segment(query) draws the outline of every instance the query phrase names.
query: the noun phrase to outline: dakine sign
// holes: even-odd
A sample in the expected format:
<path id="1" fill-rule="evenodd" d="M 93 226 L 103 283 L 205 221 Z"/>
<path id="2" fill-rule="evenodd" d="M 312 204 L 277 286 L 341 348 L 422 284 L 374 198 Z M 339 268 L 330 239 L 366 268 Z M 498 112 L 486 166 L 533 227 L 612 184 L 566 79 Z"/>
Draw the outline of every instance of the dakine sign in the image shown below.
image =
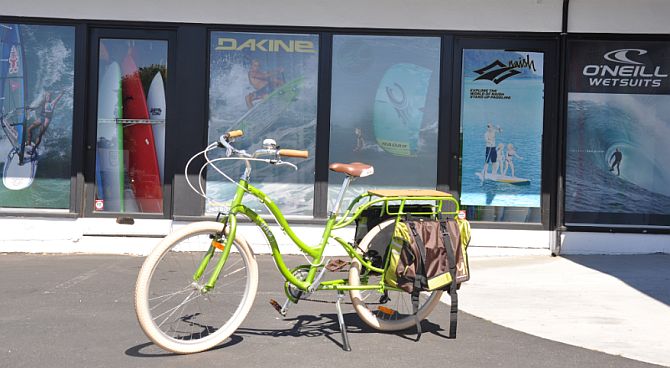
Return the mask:
<path id="1" fill-rule="evenodd" d="M 641 94 L 670 94 L 670 48 L 667 43 L 655 42 L 611 42 L 575 41 L 570 43 L 569 52 L 570 56 L 569 69 L 569 92 L 578 92 Z"/>

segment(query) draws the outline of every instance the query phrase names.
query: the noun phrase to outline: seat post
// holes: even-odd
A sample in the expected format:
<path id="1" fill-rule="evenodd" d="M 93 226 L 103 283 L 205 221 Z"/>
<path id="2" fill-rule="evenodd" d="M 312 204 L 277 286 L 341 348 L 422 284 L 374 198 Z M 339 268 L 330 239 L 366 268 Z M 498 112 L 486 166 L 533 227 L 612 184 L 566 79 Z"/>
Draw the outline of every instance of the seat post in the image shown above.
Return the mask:
<path id="1" fill-rule="evenodd" d="M 345 192 L 346 192 L 350 184 L 353 180 L 353 177 L 349 175 L 345 175 L 345 178 L 342 185 L 335 203 L 331 212 L 330 215 L 338 215 L 339 213 L 340 207 L 344 199 Z"/>

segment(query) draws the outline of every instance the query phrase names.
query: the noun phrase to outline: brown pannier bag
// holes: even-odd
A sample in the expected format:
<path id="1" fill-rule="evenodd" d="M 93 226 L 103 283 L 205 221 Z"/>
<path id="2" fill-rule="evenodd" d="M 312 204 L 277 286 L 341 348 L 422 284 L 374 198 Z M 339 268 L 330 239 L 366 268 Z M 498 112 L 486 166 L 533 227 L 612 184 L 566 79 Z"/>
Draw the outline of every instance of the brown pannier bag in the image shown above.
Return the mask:
<path id="1" fill-rule="evenodd" d="M 455 339 L 457 326 L 457 313 L 458 309 L 457 292 L 458 286 L 469 279 L 469 269 L 460 231 L 459 225 L 456 220 L 448 218 L 439 220 L 417 219 L 409 219 L 398 222 L 395 237 L 404 239 L 395 270 L 397 287 L 411 294 L 414 313 L 418 310 L 419 295 L 421 291 L 448 290 L 451 296 L 450 337 Z M 417 320 L 418 341 L 421 335 L 420 321 Z"/>

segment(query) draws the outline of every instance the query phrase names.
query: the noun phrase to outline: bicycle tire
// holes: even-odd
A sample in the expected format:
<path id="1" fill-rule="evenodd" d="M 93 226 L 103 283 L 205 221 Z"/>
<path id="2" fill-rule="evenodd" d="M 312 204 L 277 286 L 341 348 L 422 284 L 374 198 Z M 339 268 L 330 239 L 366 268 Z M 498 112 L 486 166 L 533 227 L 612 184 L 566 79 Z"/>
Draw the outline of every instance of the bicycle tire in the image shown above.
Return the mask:
<path id="1" fill-rule="evenodd" d="M 350 290 L 349 295 L 357 315 L 369 326 L 379 331 L 397 331 L 406 329 L 416 326 L 416 318 L 422 320 L 426 318 L 438 304 L 443 290 L 421 293 L 417 315 L 413 315 L 411 295 L 403 291 L 387 290 L 389 301 L 382 302 L 383 294 L 376 290 Z M 349 270 L 348 278 L 350 286 L 359 286 L 363 284 L 378 284 L 384 276 L 371 273 L 367 275 L 367 282 L 361 280 L 361 274 L 362 266 L 358 260 L 354 259 Z M 375 237 L 380 236 L 382 231 L 393 231 L 386 228 L 395 224 L 395 217 L 382 222 L 373 228 L 364 236 L 359 245 L 360 251 L 365 253 Z M 373 308 L 377 304 L 377 308 Z"/>
<path id="2" fill-rule="evenodd" d="M 207 350 L 224 342 L 243 322 L 253 303 L 258 285 L 258 269 L 255 257 L 245 240 L 239 237 L 232 242 L 233 246 L 214 288 L 205 293 L 201 291 L 222 252 L 216 250 L 201 278 L 194 282 L 193 276 L 211 243 L 210 235 L 218 236 L 221 232 L 223 225 L 217 222 L 195 222 L 175 231 L 162 240 L 145 259 L 138 276 L 135 291 L 135 309 L 140 326 L 149 339 L 161 348 L 175 353 L 186 354 Z"/>

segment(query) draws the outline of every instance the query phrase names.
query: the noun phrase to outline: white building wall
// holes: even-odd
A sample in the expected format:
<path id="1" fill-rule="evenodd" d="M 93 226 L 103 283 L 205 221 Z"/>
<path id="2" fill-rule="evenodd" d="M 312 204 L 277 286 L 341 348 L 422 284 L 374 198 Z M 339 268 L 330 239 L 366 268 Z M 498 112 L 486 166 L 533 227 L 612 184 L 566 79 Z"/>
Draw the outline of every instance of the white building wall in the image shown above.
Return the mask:
<path id="1" fill-rule="evenodd" d="M 235 1 L 229 0 L 203 0 L 193 1 L 161 0 L 118 0 L 110 2 L 83 0 L 48 0 L 12 1 L 2 0 L 1 12 L 5 15 L 83 19 L 229 24 L 382 28 L 401 29 L 436 29 L 560 32 L 562 1 L 558 0 L 373 0 L 360 1 L 352 0 L 284 0 L 280 1 L 258 0 Z"/>
<path id="2" fill-rule="evenodd" d="M 571 0 L 570 5 L 570 12 L 568 26 L 568 31 L 575 33 L 601 33 L 666 34 L 670 33 L 670 23 L 667 19 L 670 15 L 670 1 L 664 0 L 636 0 L 632 1 L 622 0 Z"/>
<path id="3" fill-rule="evenodd" d="M 236 1 L 228 0 L 201 0 L 193 2 L 172 0 L 118 0 L 110 2 L 83 0 L 42 0 L 18 1 L 0 0 L 1 15 L 75 19 L 139 21 L 258 25 L 306 26 L 414 29 L 460 30 L 527 32 L 557 32 L 561 30 L 563 0 L 367 0 L 363 1 L 351 0 L 330 1 L 326 0 L 285 0 L 279 1 L 257 0 Z M 670 33 L 670 23 L 666 20 L 670 12 L 670 0 L 571 0 L 568 32 L 607 33 Z"/>

